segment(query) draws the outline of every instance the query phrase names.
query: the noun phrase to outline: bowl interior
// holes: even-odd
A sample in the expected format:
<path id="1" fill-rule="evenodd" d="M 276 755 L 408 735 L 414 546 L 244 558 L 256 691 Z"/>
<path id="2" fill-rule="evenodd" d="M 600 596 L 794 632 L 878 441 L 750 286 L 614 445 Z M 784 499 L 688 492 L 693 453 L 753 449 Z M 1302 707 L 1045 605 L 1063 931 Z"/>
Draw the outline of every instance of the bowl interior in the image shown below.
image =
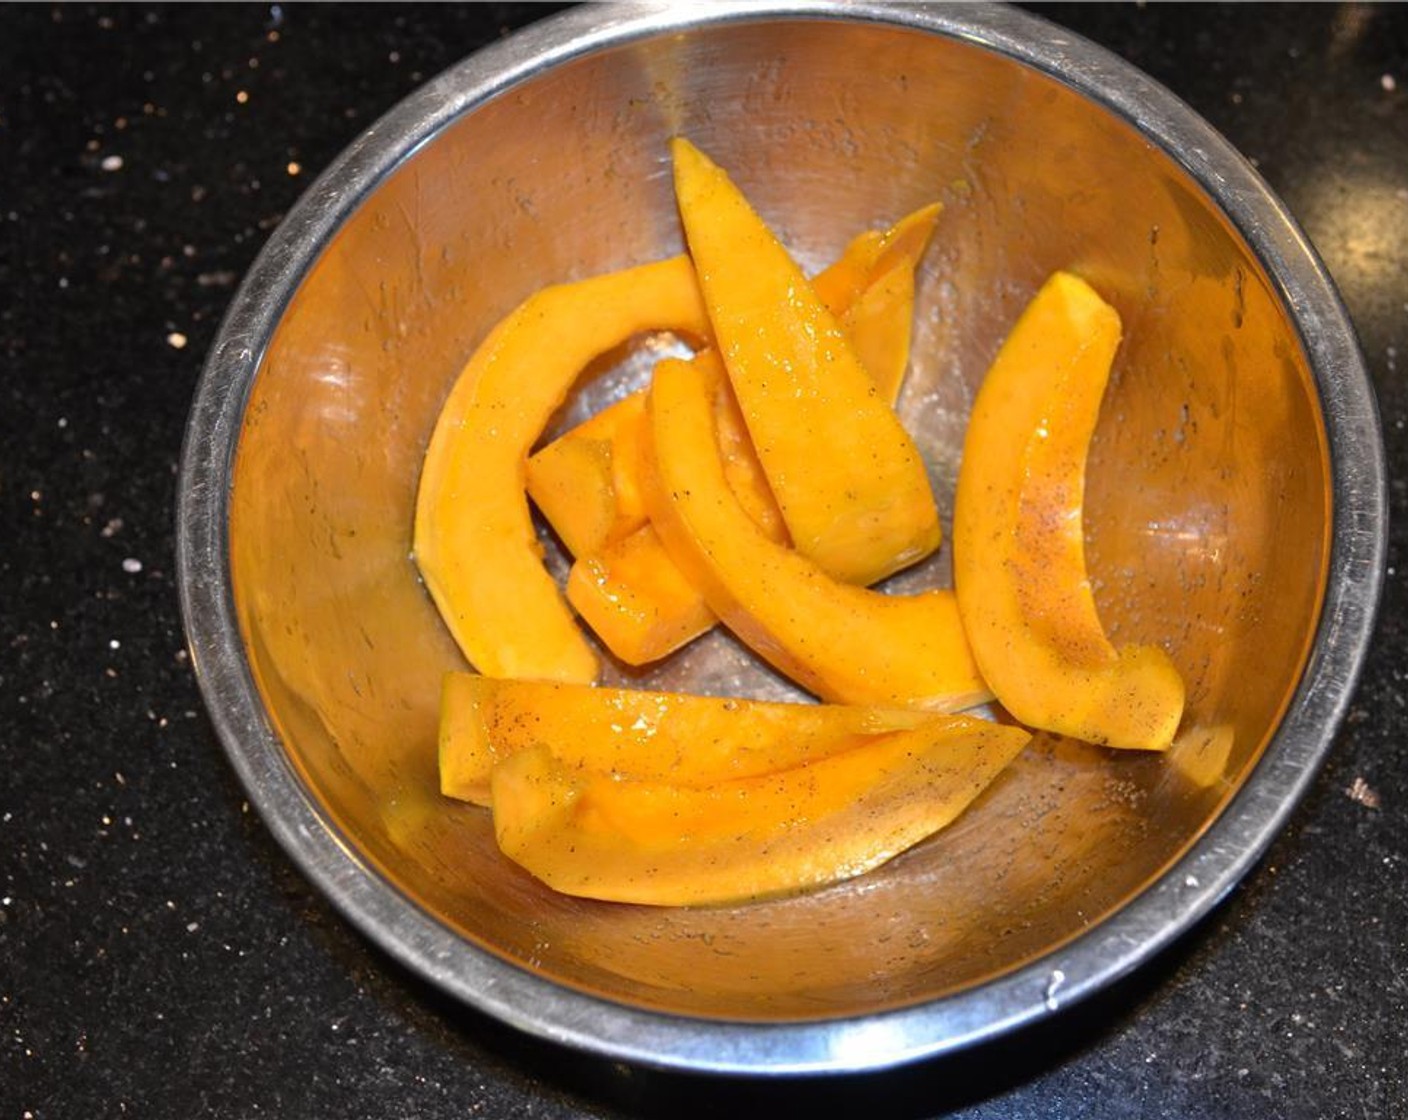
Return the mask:
<path id="1" fill-rule="evenodd" d="M 486 951 L 563 984 L 641 1008 L 762 1022 L 845 1016 L 924 1001 L 979 984 L 1077 936 L 1150 885 L 1210 823 L 1256 761 L 1298 681 L 1316 627 L 1328 554 L 1330 466 L 1316 392 L 1295 328 L 1257 259 L 1201 188 L 1126 122 L 1052 78 L 973 44 L 890 25 L 799 20 L 715 25 L 611 47 L 546 70 L 468 112 L 405 158 L 338 230 L 291 298 L 264 355 L 246 405 L 230 495 L 231 579 L 249 663 L 271 720 L 307 790 L 353 851 L 421 908 Z M 1115 640 L 1164 643 L 1190 686 L 1184 730 L 1170 757 L 1144 757 L 1043 738 L 952 828 L 871 875 L 803 897 L 734 908 L 659 911 L 555 896 L 497 854 L 487 812 L 441 799 L 436 784 L 436 707 L 442 673 L 464 665 L 418 580 L 409 547 L 419 465 L 439 407 L 467 355 L 499 317 L 539 286 L 659 257 L 681 249 L 665 141 L 686 134 L 728 168 L 805 265 L 820 267 L 852 236 L 938 197 L 946 206 L 921 274 L 912 370 L 899 409 L 924 450 L 947 524 L 969 401 L 1006 330 L 1041 280 L 1058 267 L 1081 272 L 1122 312 L 1126 334 L 1091 454 L 1085 527 L 1100 611 Z M 796 694 L 720 633 L 650 671 L 608 670 L 615 681 L 768 697 Z M 584 379 L 559 427 L 641 381 L 661 340 Z M 946 581 L 944 554 L 896 585 Z"/>

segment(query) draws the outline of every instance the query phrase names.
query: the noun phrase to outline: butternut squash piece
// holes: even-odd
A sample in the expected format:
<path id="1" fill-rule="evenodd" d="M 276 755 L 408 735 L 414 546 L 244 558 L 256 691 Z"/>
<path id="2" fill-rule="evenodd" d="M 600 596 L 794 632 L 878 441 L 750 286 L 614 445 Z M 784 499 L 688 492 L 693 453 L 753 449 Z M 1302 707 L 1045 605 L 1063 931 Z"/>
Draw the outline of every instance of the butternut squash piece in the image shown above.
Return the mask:
<path id="1" fill-rule="evenodd" d="M 812 286 L 726 174 L 682 137 L 672 141 L 677 202 L 715 336 L 754 445 L 795 547 L 829 574 L 854 584 L 869 584 L 930 554 L 940 542 L 939 519 L 922 457 L 886 400 L 879 394 L 837 320 L 816 295 Z"/>
<path id="2" fill-rule="evenodd" d="M 1098 618 L 1084 559 L 1082 520 L 1087 451 L 1121 332 L 1118 315 L 1082 279 L 1058 272 L 1037 293 L 1003 344 L 978 393 L 969 422 L 958 479 L 954 523 L 954 577 L 960 610 L 978 666 L 1003 706 L 1026 725 L 1109 746 L 1162 750 L 1169 746 L 1182 714 L 1185 685 L 1166 653 L 1153 646 L 1112 647 Z"/>
<path id="3" fill-rule="evenodd" d="M 557 891 L 604 900 L 653 905 L 711 905 L 742 902 L 842 881 L 879 866 L 954 820 L 1022 749 L 1030 736 L 1019 728 L 960 718 L 877 736 L 865 744 L 799 766 L 695 787 L 670 782 L 623 780 L 608 772 L 568 766 L 545 745 L 519 752 L 493 768 L 492 795 L 495 835 L 503 852 Z"/>
<path id="4" fill-rule="evenodd" d="M 553 579 L 543 567 L 524 488 L 526 456 L 583 367 L 595 357 L 646 330 L 667 329 L 707 338 L 708 322 L 690 260 L 680 257 L 539 290 L 497 325 L 472 356 L 451 390 L 428 446 L 417 498 L 413 548 L 422 576 L 444 620 L 469 661 L 484 674 L 590 682 L 597 673 L 597 661 Z"/>
<path id="5" fill-rule="evenodd" d="M 913 211 L 886 230 L 862 233 L 850 243 L 841 258 L 812 281 L 814 292 L 838 319 L 880 395 L 893 406 L 897 398 L 908 366 L 916 287 L 916 268 L 929 243 L 942 206 L 935 202 Z"/>
<path id="6" fill-rule="evenodd" d="M 726 625 L 763 658 L 823 699 L 837 702 L 954 711 L 980 703 L 991 697 L 969 650 L 952 591 L 933 590 L 910 596 L 892 596 L 839 583 L 801 554 L 768 538 L 747 516 L 725 481 L 714 427 L 712 397 L 723 376 L 712 350 L 689 362 L 667 359 L 657 365 L 648 402 L 650 429 L 646 499 L 652 521 L 671 554 Z"/>
<path id="7" fill-rule="evenodd" d="M 644 393 L 633 393 L 599 411 L 526 459 L 526 490 L 573 556 L 588 555 L 609 542 L 621 539 L 646 523 L 646 514 L 638 483 L 639 432 L 645 424 Z"/>
<path id="8" fill-rule="evenodd" d="M 927 249 L 943 206 L 938 201 L 917 208 L 886 229 L 864 231 L 849 242 L 840 257 L 811 280 L 814 292 L 834 315 L 842 317 L 878 279 L 897 267 L 905 266 L 912 274 Z"/>
<path id="9" fill-rule="evenodd" d="M 520 751 L 543 744 L 569 768 L 609 773 L 619 779 L 663 781 L 676 785 L 697 786 L 779 770 L 857 746 L 877 736 L 927 723 L 958 726 L 963 718 L 911 710 L 774 702 L 633 689 L 601 688 L 555 682 L 501 680 L 468 673 L 450 673 L 443 683 L 439 745 L 441 789 L 445 795 L 488 805 L 492 767 Z"/>
<path id="10" fill-rule="evenodd" d="M 712 628 L 717 619 L 700 592 L 672 561 L 649 522 L 628 536 L 605 545 L 572 564 L 565 589 L 568 600 L 613 653 L 627 664 L 642 665 L 667 655 Z"/>

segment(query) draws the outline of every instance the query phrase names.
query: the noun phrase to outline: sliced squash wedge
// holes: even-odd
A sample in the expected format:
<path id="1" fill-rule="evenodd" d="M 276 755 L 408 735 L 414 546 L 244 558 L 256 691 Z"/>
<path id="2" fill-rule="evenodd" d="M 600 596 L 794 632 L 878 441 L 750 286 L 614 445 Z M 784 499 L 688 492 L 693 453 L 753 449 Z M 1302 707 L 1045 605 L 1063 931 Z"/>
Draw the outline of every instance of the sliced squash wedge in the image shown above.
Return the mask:
<path id="1" fill-rule="evenodd" d="M 916 279 L 913 266 L 902 263 L 881 274 L 840 317 L 840 323 L 881 397 L 892 406 L 896 403 L 908 367 L 916 286 Z"/>
<path id="2" fill-rule="evenodd" d="M 444 795 L 488 805 L 491 773 L 497 763 L 523 750 L 543 744 L 569 768 L 609 773 L 618 779 L 660 781 L 683 786 L 697 786 L 784 769 L 851 748 L 895 730 L 911 729 L 932 720 L 936 726 L 966 726 L 962 717 L 899 709 L 775 702 L 657 691 L 584 686 L 557 682 L 502 680 L 469 673 L 450 673 L 444 678 L 439 735 L 439 767 Z"/>
<path id="3" fill-rule="evenodd" d="M 917 283 L 916 269 L 931 239 L 942 205 L 934 202 L 912 212 L 884 231 L 867 231 L 851 241 L 841 258 L 811 281 L 815 293 L 839 321 L 881 397 L 893 405 L 898 397 L 908 366 Z"/>
<path id="4" fill-rule="evenodd" d="M 875 868 L 952 822 L 1021 750 L 1030 736 L 1019 728 L 959 717 L 877 736 L 862 745 L 799 766 L 697 786 L 657 781 L 623 780 L 609 773 L 567 765 L 545 745 L 523 750 L 495 766 L 491 779 L 495 835 L 503 852 L 557 891 L 611 901 L 657 905 L 713 905 L 740 902 L 835 883 Z"/>
<path id="5" fill-rule="evenodd" d="M 944 589 L 896 597 L 840 583 L 799 553 L 768 538 L 745 513 L 725 480 L 716 438 L 712 397 L 723 376 L 716 356 L 706 351 L 689 363 L 669 358 L 657 365 L 650 392 L 646 501 L 653 524 L 673 557 L 725 624 L 759 655 L 821 698 L 835 702 L 954 711 L 983 702 L 991 696 L 969 651 L 953 593 Z"/>
<path id="6" fill-rule="evenodd" d="M 447 625 L 469 662 L 487 675 L 590 681 L 597 675 L 597 660 L 554 581 L 543 566 L 525 494 L 525 462 L 529 451 L 583 367 L 600 354 L 647 330 L 672 330 L 707 339 L 708 323 L 690 260 L 678 257 L 537 291 L 497 325 L 472 356 L 451 390 L 428 446 L 417 496 L 413 548 L 422 576 Z"/>
<path id="7" fill-rule="evenodd" d="M 795 547 L 831 575 L 855 584 L 869 584 L 930 554 L 940 542 L 939 520 L 923 459 L 886 399 L 877 391 L 844 331 L 798 267 L 724 171 L 683 138 L 672 140 L 677 202 L 713 331 L 754 445 Z"/>
<path id="8" fill-rule="evenodd" d="M 1161 648 L 1135 645 L 1115 650 L 1101 625 L 1085 564 L 1082 522 L 1087 451 L 1120 337 L 1119 315 L 1082 279 L 1065 272 L 1053 275 L 1027 306 L 987 373 L 971 412 L 958 479 L 953 530 L 954 582 L 963 619 L 977 664 L 1003 706 L 1026 725 L 1109 746 L 1162 750 L 1169 746 L 1181 718 L 1185 687 L 1175 666 Z"/>

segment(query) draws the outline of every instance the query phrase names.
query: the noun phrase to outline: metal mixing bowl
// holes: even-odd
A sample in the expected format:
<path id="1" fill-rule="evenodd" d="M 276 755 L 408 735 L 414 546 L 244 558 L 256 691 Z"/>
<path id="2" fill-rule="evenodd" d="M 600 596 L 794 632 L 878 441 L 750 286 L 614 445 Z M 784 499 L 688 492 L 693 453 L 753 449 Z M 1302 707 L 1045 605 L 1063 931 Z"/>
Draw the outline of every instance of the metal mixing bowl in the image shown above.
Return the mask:
<path id="1" fill-rule="evenodd" d="M 815 3 L 579 8 L 525 30 L 435 79 L 360 137 L 285 219 L 234 299 L 194 401 L 179 490 L 179 567 L 188 636 L 213 721 L 255 805 L 295 862 L 370 939 L 447 991 L 519 1028 L 609 1056 L 680 1068 L 761 1072 L 873 1069 L 956 1049 L 1054 1012 L 1136 967 L 1207 912 L 1258 857 L 1311 779 L 1349 702 L 1379 597 L 1386 517 L 1381 437 L 1369 383 L 1342 305 L 1304 237 L 1244 159 L 1169 93 L 1103 51 L 1017 10 Z M 660 257 L 681 249 L 665 140 L 685 133 L 727 167 L 808 266 L 823 264 L 851 235 L 939 197 L 947 208 L 921 273 L 913 370 L 899 406 L 926 454 L 946 517 L 971 396 L 1008 325 L 1049 271 L 1075 268 L 1119 307 L 1127 334 L 1091 454 L 1087 508 L 1088 552 L 1102 614 L 1116 639 L 1163 642 L 1189 682 L 1185 732 L 1169 757 L 1123 754 L 1043 739 L 954 827 L 871 875 L 803 897 L 734 908 L 656 910 L 557 897 L 497 854 L 486 812 L 443 800 L 436 791 L 435 711 L 442 672 L 462 665 L 409 557 L 412 506 L 422 455 L 439 407 L 467 355 L 499 317 L 540 285 Z M 651 673 L 612 673 L 636 684 L 780 695 L 786 689 L 718 635 Z M 640 358 L 604 374 L 566 409 L 563 423 L 644 376 Z M 942 561 L 910 579 L 943 580 Z"/>

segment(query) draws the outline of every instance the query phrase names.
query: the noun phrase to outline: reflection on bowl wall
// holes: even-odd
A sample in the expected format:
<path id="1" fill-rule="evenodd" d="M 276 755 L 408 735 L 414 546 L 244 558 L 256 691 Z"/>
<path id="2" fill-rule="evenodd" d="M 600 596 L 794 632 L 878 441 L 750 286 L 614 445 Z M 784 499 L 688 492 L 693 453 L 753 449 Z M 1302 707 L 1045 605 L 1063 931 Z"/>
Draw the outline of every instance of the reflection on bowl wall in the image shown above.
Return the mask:
<path id="1" fill-rule="evenodd" d="M 1247 238 L 1295 248 L 1294 232 L 1243 163 L 1228 164 L 1244 212 L 1228 211 L 1147 133 L 1149 118 L 1218 145 L 1207 128 L 1131 69 L 1021 13 L 858 9 L 767 19 L 757 7 L 697 13 L 578 11 L 530 30 L 434 82 L 391 122 L 419 126 L 417 136 L 373 132 L 312 190 L 271 247 L 292 294 L 244 289 L 272 330 L 242 339 L 243 385 L 228 335 L 206 378 L 233 393 L 227 542 L 217 512 L 211 539 L 228 546 L 229 594 L 263 726 L 240 736 L 216 715 L 243 776 L 286 792 L 254 799 L 271 819 L 298 789 L 303 813 L 346 855 L 335 867 L 280 832 L 305 867 L 380 942 L 465 997 L 541 1033 L 581 1042 L 583 1017 L 619 1007 L 633 1023 L 691 1016 L 719 1054 L 730 1053 L 710 1025 L 826 1023 L 949 1001 L 1027 972 L 1159 883 L 1243 787 L 1295 695 L 1318 633 L 1331 559 L 1333 498 L 1340 500 L 1318 376 L 1274 270 L 1297 269 L 1322 306 L 1338 307 L 1310 257 L 1269 260 Z M 726 168 L 807 267 L 824 265 L 857 230 L 884 224 L 937 197 L 946 207 L 920 273 L 911 371 L 898 407 L 925 454 L 947 525 L 968 408 L 991 357 L 1025 302 L 1053 269 L 1076 270 L 1120 310 L 1126 332 L 1090 456 L 1086 546 L 1100 610 L 1114 641 L 1162 643 L 1189 683 L 1184 732 L 1169 757 L 1116 753 L 1041 737 L 959 823 L 873 874 L 801 897 L 732 908 L 660 911 L 556 896 L 497 853 L 487 812 L 439 797 L 434 743 L 441 675 L 464 664 L 418 578 L 409 543 L 419 465 L 440 406 L 468 354 L 498 319 L 538 287 L 668 255 L 682 249 L 666 141 L 686 134 Z M 649 671 L 607 667 L 612 682 L 762 696 L 797 695 L 719 632 Z M 941 1036 L 848 1053 L 824 1046 L 799 1063 L 824 1068 L 880 1064 L 939 1049 L 1056 1005 L 1030 985 Z M 657 343 L 584 382 L 559 421 L 563 425 L 642 381 Z M 1244 843 L 1254 846 L 1322 752 L 1331 728 L 1320 726 Z M 508 1013 L 455 969 L 465 960 L 510 978 L 530 1006 Z M 598 1049 L 670 1064 L 773 1068 L 768 1056 L 688 1058 L 605 1040 Z M 1141 127 L 1078 86 L 1158 99 Z M 1213 901 L 1195 890 L 1147 940 L 1152 947 Z M 1342 319 L 1330 323 L 1355 394 L 1367 383 Z M 1358 662 L 1352 645 L 1323 716 L 1334 723 Z M 898 585 L 947 580 L 944 555 Z M 1370 617 L 1378 579 L 1370 572 L 1355 609 Z M 596 46 L 564 45 L 572 32 L 605 30 Z M 1093 959 L 1084 974 L 1103 982 L 1115 968 Z M 1223 884 L 1247 862 L 1222 859 Z M 1250 234 L 1243 215 L 1265 208 Z"/>

